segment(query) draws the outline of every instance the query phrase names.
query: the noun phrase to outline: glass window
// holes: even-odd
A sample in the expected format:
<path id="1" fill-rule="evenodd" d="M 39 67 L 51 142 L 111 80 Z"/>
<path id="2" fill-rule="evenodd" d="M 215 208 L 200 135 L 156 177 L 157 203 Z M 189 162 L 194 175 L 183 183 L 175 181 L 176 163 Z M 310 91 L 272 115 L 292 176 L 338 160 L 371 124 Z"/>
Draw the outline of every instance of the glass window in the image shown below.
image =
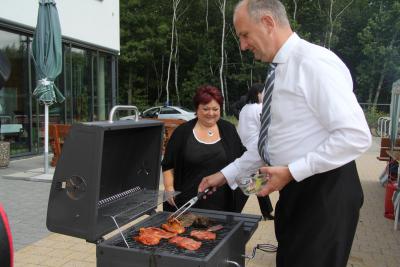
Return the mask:
<path id="1" fill-rule="evenodd" d="M 147 118 L 156 118 L 160 110 L 160 108 L 156 107 L 144 112 L 142 116 L 142 117 Z"/>
<path id="2" fill-rule="evenodd" d="M 75 47 L 70 43 L 63 41 L 63 68 L 61 73 L 54 82 L 66 99 L 64 103 L 55 103 L 49 107 L 49 124 L 69 124 L 97 120 L 106 120 L 116 98 L 117 74 L 116 55 L 98 51 L 95 48 L 91 49 Z M 31 43 L 32 37 L 24 34 L 20 34 L 0 29 L 0 48 L 6 55 L 12 64 L 11 77 L 0 92 L 0 140 L 10 141 L 11 155 L 19 155 L 40 152 L 43 146 L 44 122 L 44 106 L 39 104 L 35 97 L 31 93 L 35 88 L 37 84 L 34 63 L 30 56 L 28 47 Z"/>
<path id="3" fill-rule="evenodd" d="M 181 113 L 177 110 L 173 108 L 169 107 L 165 107 L 161 108 L 161 114 L 179 114 Z"/>
<path id="4" fill-rule="evenodd" d="M 30 118 L 28 82 L 28 78 L 27 49 L 28 38 L 26 36 L 0 30 L 0 48 L 8 58 L 11 64 L 11 74 L 9 79 L 0 91 L 0 139 L 10 142 L 11 151 L 11 155 L 26 153 L 30 151 Z"/>
<path id="5" fill-rule="evenodd" d="M 112 70 L 111 57 L 100 53 L 97 58 L 97 63 L 94 69 L 94 104 L 93 102 L 94 108 L 93 120 L 106 120 L 108 115 L 108 111 L 111 110 L 112 104 L 112 95 L 111 76 Z"/>
<path id="6" fill-rule="evenodd" d="M 184 107 L 179 107 L 183 110 L 189 112 L 193 112 L 193 111 L 189 109 Z"/>
<path id="7" fill-rule="evenodd" d="M 92 121 L 92 61 L 91 52 L 86 50 L 76 48 L 72 48 L 70 51 L 71 67 L 70 69 L 71 73 L 71 78 L 68 84 L 69 90 L 71 90 L 72 102 L 72 122 L 83 122 Z"/>

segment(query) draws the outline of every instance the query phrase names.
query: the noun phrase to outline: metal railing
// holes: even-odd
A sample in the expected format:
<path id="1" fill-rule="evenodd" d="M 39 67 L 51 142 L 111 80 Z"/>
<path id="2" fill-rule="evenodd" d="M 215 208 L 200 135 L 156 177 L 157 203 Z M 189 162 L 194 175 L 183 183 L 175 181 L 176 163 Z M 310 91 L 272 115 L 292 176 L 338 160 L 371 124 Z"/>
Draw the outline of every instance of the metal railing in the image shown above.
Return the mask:
<path id="1" fill-rule="evenodd" d="M 380 117 L 379 119 L 378 117 L 378 122 L 377 135 L 380 137 L 387 137 L 390 135 L 391 121 L 390 117 Z"/>

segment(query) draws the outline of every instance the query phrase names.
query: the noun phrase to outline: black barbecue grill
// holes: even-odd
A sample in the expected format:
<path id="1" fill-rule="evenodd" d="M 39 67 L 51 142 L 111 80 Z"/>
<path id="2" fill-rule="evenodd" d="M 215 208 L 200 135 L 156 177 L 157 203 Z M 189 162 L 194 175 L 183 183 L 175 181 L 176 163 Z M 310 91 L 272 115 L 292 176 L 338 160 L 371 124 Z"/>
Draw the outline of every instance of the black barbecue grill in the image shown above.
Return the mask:
<path id="1" fill-rule="evenodd" d="M 154 212 L 158 205 L 165 201 L 164 192 L 159 190 L 161 151 L 163 135 L 163 123 L 155 120 L 125 121 L 112 121 L 112 111 L 109 122 L 82 123 L 73 125 L 66 140 L 54 174 L 48 205 L 47 226 L 50 231 L 82 238 L 97 245 L 97 266 L 103 267 L 154 266 L 244 266 L 245 245 L 258 226 L 261 216 L 208 210 L 190 209 L 193 213 L 208 217 L 215 224 L 222 224 L 224 228 L 216 232 L 217 240 L 203 241 L 201 247 L 195 251 L 189 251 L 175 246 L 162 239 L 159 245 L 147 246 L 133 240 L 141 227 L 159 227 L 168 220 L 169 212 Z M 121 232 L 120 227 L 146 214 L 150 216 Z M 104 241 L 103 236 L 115 230 L 119 229 L 119 233 Z M 191 230 L 196 229 L 192 225 L 180 236 L 189 236 Z"/>

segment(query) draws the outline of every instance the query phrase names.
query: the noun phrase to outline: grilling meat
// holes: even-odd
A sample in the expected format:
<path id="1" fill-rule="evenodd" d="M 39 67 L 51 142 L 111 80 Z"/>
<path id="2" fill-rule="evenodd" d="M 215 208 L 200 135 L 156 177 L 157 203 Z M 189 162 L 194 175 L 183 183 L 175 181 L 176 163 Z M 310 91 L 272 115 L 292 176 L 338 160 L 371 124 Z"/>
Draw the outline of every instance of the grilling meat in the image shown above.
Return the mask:
<path id="1" fill-rule="evenodd" d="M 183 214 L 179 219 L 180 223 L 181 221 L 182 226 L 186 227 L 190 227 L 194 222 L 198 216 L 190 212 Z"/>
<path id="2" fill-rule="evenodd" d="M 172 233 L 181 234 L 185 232 L 185 228 L 182 225 L 180 221 L 179 221 L 175 218 L 169 218 L 166 224 L 161 224 L 163 225 L 161 227 L 165 230 Z"/>
<path id="3" fill-rule="evenodd" d="M 199 240 L 215 240 L 216 238 L 216 233 L 210 232 L 211 231 L 197 230 L 192 230 L 190 234 L 191 237 L 194 237 Z"/>
<path id="4" fill-rule="evenodd" d="M 142 234 L 144 235 L 141 235 L 134 237 L 134 240 L 145 245 L 155 245 L 159 244 L 161 238 L 147 234 Z"/>
<path id="5" fill-rule="evenodd" d="M 168 239 L 177 235 L 176 233 L 169 232 L 159 228 L 155 227 L 147 227 L 145 228 L 140 228 L 140 235 L 151 235 L 156 237 Z"/>
<path id="6" fill-rule="evenodd" d="M 169 243 L 175 244 L 179 247 L 189 250 L 193 251 L 199 249 L 202 243 L 193 239 L 185 237 L 177 236 L 176 236 L 168 240 Z"/>
<path id="7" fill-rule="evenodd" d="M 201 228 L 205 228 L 211 226 L 213 222 L 207 217 L 194 214 L 194 213 L 189 212 L 184 214 L 183 214 L 179 219 L 182 225 L 182 226 L 187 227 L 193 226 Z"/>
<path id="8" fill-rule="evenodd" d="M 134 237 L 134 240 L 141 243 L 145 245 L 155 245 L 159 244 L 161 238 L 162 239 L 163 238 L 168 239 L 177 235 L 174 233 L 168 232 L 159 228 L 153 227 L 148 227 L 146 228 L 140 228 L 139 232 L 139 236 Z"/>

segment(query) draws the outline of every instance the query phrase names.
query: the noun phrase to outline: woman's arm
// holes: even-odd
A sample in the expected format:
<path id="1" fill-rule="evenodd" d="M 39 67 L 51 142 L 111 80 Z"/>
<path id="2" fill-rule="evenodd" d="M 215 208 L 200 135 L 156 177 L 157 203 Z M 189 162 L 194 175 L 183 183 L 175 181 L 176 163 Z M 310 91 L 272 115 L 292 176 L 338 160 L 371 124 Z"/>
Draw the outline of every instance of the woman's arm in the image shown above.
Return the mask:
<path id="1" fill-rule="evenodd" d="M 173 169 L 170 169 L 165 171 L 164 170 L 163 175 L 164 179 L 163 180 L 164 186 L 164 190 L 167 191 L 174 191 L 174 178 Z"/>
<path id="2" fill-rule="evenodd" d="M 166 198 L 168 203 L 172 206 L 177 207 L 174 200 L 174 194 L 175 190 L 174 185 L 174 174 L 173 169 L 170 169 L 163 172 L 163 179 L 165 195 Z"/>

